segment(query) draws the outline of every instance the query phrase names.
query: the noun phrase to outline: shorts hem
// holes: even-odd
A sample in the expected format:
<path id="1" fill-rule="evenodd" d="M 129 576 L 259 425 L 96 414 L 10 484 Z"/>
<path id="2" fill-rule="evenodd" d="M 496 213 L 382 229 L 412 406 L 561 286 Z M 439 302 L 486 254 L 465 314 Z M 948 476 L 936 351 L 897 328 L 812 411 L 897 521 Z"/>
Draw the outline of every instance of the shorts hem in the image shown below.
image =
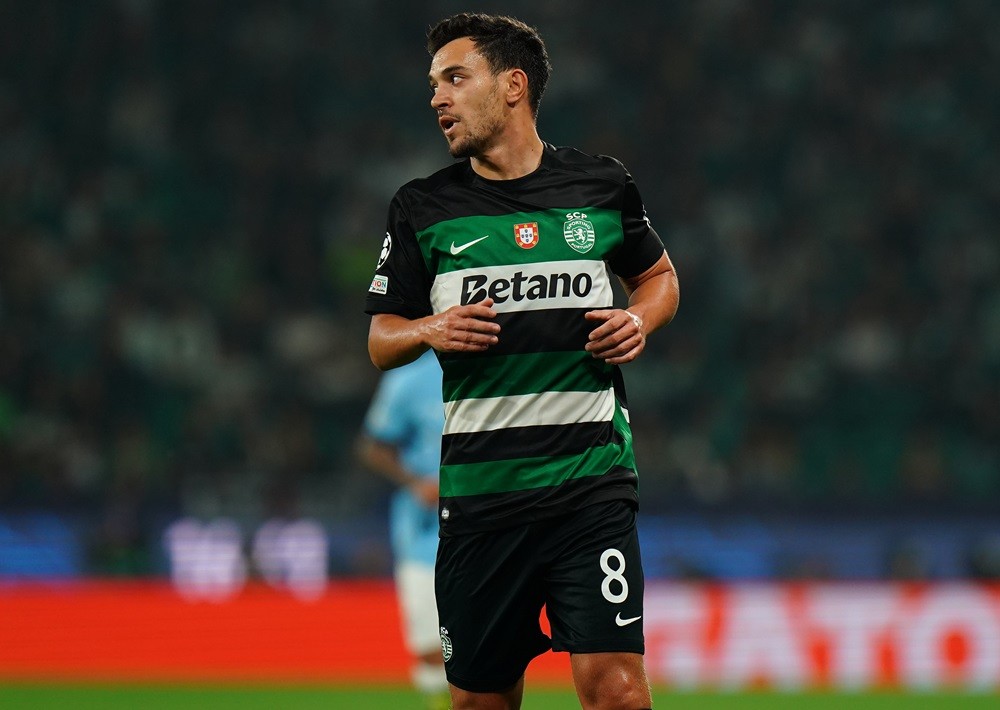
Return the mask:
<path id="1" fill-rule="evenodd" d="M 552 652 L 563 652 L 584 654 L 591 653 L 636 653 L 640 655 L 644 655 L 645 649 L 644 642 L 635 643 L 625 642 L 619 639 L 612 641 L 596 641 L 585 644 L 577 644 L 572 647 L 560 644 L 558 645 L 554 644 L 552 648 Z"/>
<path id="2" fill-rule="evenodd" d="M 494 676 L 503 678 L 500 680 L 488 679 L 473 680 L 464 678 L 449 671 L 446 664 L 445 670 L 447 679 L 449 683 L 462 690 L 475 693 L 501 693 L 510 689 L 524 676 L 529 665 L 533 659 L 550 650 L 551 646 L 545 642 L 544 646 L 536 647 L 536 651 L 524 659 L 519 665 L 520 669 L 513 671 L 509 676 Z"/>

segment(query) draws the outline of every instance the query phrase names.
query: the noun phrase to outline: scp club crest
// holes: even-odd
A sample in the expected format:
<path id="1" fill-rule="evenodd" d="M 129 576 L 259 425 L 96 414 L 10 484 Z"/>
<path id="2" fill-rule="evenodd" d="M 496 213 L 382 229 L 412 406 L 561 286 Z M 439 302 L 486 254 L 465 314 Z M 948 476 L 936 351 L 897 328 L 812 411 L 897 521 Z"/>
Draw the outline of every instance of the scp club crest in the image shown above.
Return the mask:
<path id="1" fill-rule="evenodd" d="M 594 247 L 596 236 L 593 224 L 587 219 L 587 215 L 581 212 L 570 212 L 564 224 L 564 237 L 566 242 L 571 248 L 580 253 L 587 253 Z"/>
<path id="2" fill-rule="evenodd" d="M 514 225 L 515 244 L 524 249 L 529 249 L 534 247 L 539 241 L 539 231 L 537 222 L 533 222 Z"/>
<path id="3" fill-rule="evenodd" d="M 453 645 L 447 629 L 444 626 L 440 627 L 440 637 L 442 652 L 442 657 L 445 662 L 449 661 L 452 657 L 453 653 Z"/>

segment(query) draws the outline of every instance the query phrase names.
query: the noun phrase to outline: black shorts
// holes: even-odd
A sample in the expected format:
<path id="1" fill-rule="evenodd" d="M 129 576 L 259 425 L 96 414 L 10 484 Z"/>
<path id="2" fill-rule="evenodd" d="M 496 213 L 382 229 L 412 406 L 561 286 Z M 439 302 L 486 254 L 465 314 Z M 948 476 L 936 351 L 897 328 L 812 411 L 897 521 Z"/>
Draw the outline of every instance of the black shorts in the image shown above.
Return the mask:
<path id="1" fill-rule="evenodd" d="M 450 683 L 470 692 L 501 692 L 511 687 L 523 674 L 531 659 L 549 649 L 574 653 L 613 652 L 643 653 L 643 579 L 634 508 L 626 500 L 594 504 L 574 513 L 507 529 L 440 539 L 436 568 L 436 591 L 446 672 Z M 551 628 L 551 640 L 542 631 L 538 620 L 544 603 Z"/>

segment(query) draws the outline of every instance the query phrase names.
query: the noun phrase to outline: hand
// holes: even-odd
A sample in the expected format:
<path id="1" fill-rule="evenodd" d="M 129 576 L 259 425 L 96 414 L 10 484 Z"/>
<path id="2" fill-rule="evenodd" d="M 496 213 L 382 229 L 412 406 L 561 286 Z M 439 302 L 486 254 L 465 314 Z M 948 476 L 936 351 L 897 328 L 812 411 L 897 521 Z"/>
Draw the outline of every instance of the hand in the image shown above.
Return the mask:
<path id="1" fill-rule="evenodd" d="M 439 314 L 428 321 L 428 342 L 435 350 L 443 352 L 482 352 L 499 342 L 500 325 L 492 321 L 498 314 L 492 309 L 493 299 L 487 298 L 481 301 L 463 306 L 454 306 Z"/>
<path id="2" fill-rule="evenodd" d="M 605 360 L 608 364 L 621 365 L 635 360 L 644 349 L 646 341 L 641 318 L 624 309 L 607 309 L 586 312 L 585 319 L 600 323 L 591 331 L 585 350 L 591 353 L 594 358 Z"/>
<path id="3" fill-rule="evenodd" d="M 421 478 L 410 483 L 408 487 L 412 495 L 419 501 L 427 507 L 436 508 L 438 503 L 439 495 L 439 486 L 436 478 Z"/>

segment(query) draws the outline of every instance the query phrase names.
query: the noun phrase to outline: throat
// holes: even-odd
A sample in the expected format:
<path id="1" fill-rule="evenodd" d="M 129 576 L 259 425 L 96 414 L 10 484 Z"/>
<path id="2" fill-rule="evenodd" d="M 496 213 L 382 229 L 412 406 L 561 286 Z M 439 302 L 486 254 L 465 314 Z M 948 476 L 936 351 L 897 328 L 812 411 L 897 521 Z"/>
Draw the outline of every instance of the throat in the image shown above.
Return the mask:
<path id="1" fill-rule="evenodd" d="M 520 178 L 535 172 L 540 166 L 545 145 L 535 134 L 533 140 L 529 141 L 522 145 L 507 143 L 498 144 L 488 151 L 471 159 L 473 170 L 481 177 L 491 180 L 511 180 Z"/>

